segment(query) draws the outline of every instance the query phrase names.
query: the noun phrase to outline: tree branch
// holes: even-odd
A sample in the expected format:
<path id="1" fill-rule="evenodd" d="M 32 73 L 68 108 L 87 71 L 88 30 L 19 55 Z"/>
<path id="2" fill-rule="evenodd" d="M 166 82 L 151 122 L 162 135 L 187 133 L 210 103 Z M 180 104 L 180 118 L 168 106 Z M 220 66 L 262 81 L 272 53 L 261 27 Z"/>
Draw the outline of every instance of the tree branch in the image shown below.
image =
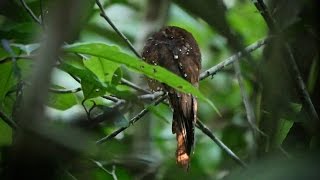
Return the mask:
<path id="1" fill-rule="evenodd" d="M 148 108 L 144 108 L 144 109 L 130 120 L 128 125 L 124 127 L 122 127 L 116 130 L 109 135 L 100 139 L 97 142 L 96 140 L 96 144 L 101 144 L 113 138 L 119 134 L 121 132 L 125 130 L 132 125 L 142 118 L 143 116 L 149 112 L 149 110 Z M 163 100 L 167 98 L 167 95 L 163 95 L 160 97 L 151 104 L 155 106 L 162 102 Z"/>
<path id="2" fill-rule="evenodd" d="M 151 94 L 153 93 L 149 91 L 144 89 L 133 83 L 123 78 L 121 78 L 121 83 L 126 85 L 132 88 L 137 90 L 138 91 L 149 94 Z"/>
<path id="3" fill-rule="evenodd" d="M 105 172 L 111 175 L 113 179 L 114 180 L 118 180 L 118 179 L 115 173 L 115 168 L 116 170 L 115 165 L 112 165 L 112 171 L 110 171 L 105 168 L 104 168 L 103 164 L 98 161 L 92 159 L 90 160 Z"/>
<path id="4" fill-rule="evenodd" d="M 56 89 L 50 88 L 49 91 L 55 93 L 63 94 L 74 93 L 78 92 L 82 90 L 79 86 L 78 88 L 67 90 L 69 89 Z"/>
<path id="5" fill-rule="evenodd" d="M 34 21 L 40 25 L 42 25 L 42 23 L 38 17 L 37 19 L 37 17 L 33 12 L 28 6 L 24 0 L 20 0 L 21 3 L 23 7 L 28 13 L 32 18 Z"/>
<path id="6" fill-rule="evenodd" d="M 97 4 L 101 12 L 100 15 L 101 16 L 105 19 L 108 23 L 116 32 L 125 42 L 131 50 L 137 57 L 141 59 L 141 56 L 140 55 L 133 46 L 132 44 L 126 36 L 118 30 L 118 29 L 113 23 L 111 20 L 106 14 L 102 5 L 99 0 L 96 0 L 96 4 Z"/>
<path id="7" fill-rule="evenodd" d="M 218 138 L 211 132 L 209 128 L 198 119 L 197 120 L 196 127 L 198 128 L 205 134 L 209 137 L 224 151 L 236 162 L 240 165 L 245 168 L 247 167 L 246 163 L 245 163 L 231 150 Z"/>
<path id="8" fill-rule="evenodd" d="M 218 71 L 222 70 L 225 66 L 229 65 L 239 60 L 243 57 L 248 53 L 250 53 L 254 51 L 268 43 L 272 37 L 268 37 L 254 43 L 247 47 L 242 51 L 235 54 L 223 61 L 207 70 L 200 74 L 200 80 L 202 80 L 210 76 L 211 76 L 215 75 Z"/>
<path id="9" fill-rule="evenodd" d="M 236 61 L 233 65 L 235 70 L 235 74 L 237 78 L 240 89 L 241 94 L 244 106 L 245 106 L 246 114 L 248 123 L 255 139 L 257 138 L 258 133 L 265 137 L 266 139 L 267 144 L 269 144 L 269 137 L 267 134 L 260 130 L 256 124 L 256 116 L 255 116 L 253 108 L 251 104 L 247 93 L 244 86 L 243 82 L 243 78 L 241 74 L 241 70 L 240 65 L 238 61 Z M 254 143 L 253 151 L 254 150 L 256 149 L 256 143 Z"/>

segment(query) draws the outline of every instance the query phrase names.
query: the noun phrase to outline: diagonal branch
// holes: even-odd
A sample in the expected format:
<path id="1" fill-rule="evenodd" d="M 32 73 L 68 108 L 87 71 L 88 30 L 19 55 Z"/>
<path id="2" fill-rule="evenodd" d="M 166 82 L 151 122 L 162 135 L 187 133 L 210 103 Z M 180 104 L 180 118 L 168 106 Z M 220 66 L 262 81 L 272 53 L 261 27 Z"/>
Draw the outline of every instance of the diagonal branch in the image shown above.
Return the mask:
<path id="1" fill-rule="evenodd" d="M 72 89 L 58 89 L 50 88 L 49 91 L 54 93 L 63 94 L 74 93 L 78 92 L 82 90 L 79 86 L 78 88 Z"/>
<path id="2" fill-rule="evenodd" d="M 246 168 L 247 166 L 235 153 L 231 150 L 218 138 L 213 134 L 207 126 L 198 119 L 197 120 L 196 127 L 202 131 L 205 134 L 209 137 L 224 151 L 236 162 L 243 167 Z"/>
<path id="3" fill-rule="evenodd" d="M 223 61 L 207 70 L 200 74 L 200 80 L 202 80 L 210 76 L 211 76 L 215 75 L 218 71 L 222 70 L 225 66 L 229 65 L 239 60 L 243 57 L 248 53 L 250 53 L 254 51 L 268 43 L 272 37 L 268 37 L 254 43 L 247 47 L 242 51 L 235 54 Z"/>
<path id="4" fill-rule="evenodd" d="M 128 125 L 124 127 L 122 127 L 116 130 L 107 136 L 102 138 L 97 141 L 96 140 L 96 144 L 101 144 L 113 138 L 119 134 L 121 132 L 125 130 L 132 125 L 142 118 L 143 116 L 149 112 L 149 110 L 148 108 L 144 108 L 140 113 L 135 116 L 130 120 Z M 163 95 L 160 97 L 151 104 L 155 106 L 157 105 L 163 101 L 163 100 L 167 98 L 167 95 Z"/>
<path id="5" fill-rule="evenodd" d="M 106 14 L 102 5 L 99 0 L 96 0 L 96 4 L 97 4 L 101 12 L 100 14 L 108 23 L 116 32 L 125 42 L 134 54 L 141 59 L 141 56 L 140 55 L 129 40 L 124 34 L 119 31 L 119 30 L 114 24 L 111 20 Z"/>
<path id="6" fill-rule="evenodd" d="M 28 6 L 24 0 L 20 0 L 21 3 L 23 7 L 28 13 L 32 18 L 34 21 L 40 25 L 42 25 L 42 23 L 38 17 L 37 19 L 37 17 L 33 12 Z"/>
<path id="7" fill-rule="evenodd" d="M 241 70 L 240 65 L 238 61 L 236 61 L 233 65 L 235 70 L 235 74 L 237 78 L 240 89 L 241 94 L 244 106 L 245 106 L 246 114 L 248 123 L 250 127 L 254 137 L 255 138 L 257 137 L 258 133 L 265 137 L 268 145 L 269 141 L 269 136 L 261 130 L 258 127 L 256 123 L 256 118 L 252 105 L 249 100 L 249 98 L 244 86 L 243 82 L 243 78 L 241 74 Z M 257 144 L 254 144 L 254 148 L 256 145 Z"/>

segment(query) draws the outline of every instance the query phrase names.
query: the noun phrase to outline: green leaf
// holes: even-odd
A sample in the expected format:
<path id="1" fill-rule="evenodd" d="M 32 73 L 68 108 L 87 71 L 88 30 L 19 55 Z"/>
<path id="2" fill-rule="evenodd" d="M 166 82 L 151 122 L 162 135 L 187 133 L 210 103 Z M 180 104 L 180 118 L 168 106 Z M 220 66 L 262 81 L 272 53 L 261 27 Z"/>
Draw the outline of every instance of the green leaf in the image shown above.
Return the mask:
<path id="1" fill-rule="evenodd" d="M 280 146 L 283 142 L 290 130 L 293 125 L 294 122 L 292 121 L 281 118 L 280 121 L 279 129 L 277 131 L 275 135 L 275 144 L 276 146 Z"/>
<path id="2" fill-rule="evenodd" d="M 198 89 L 188 82 L 182 78 L 159 66 L 155 66 L 144 62 L 137 58 L 129 55 L 120 51 L 113 46 L 111 46 L 101 43 L 80 43 L 72 45 L 65 46 L 65 51 L 69 52 L 85 54 L 94 56 L 102 58 L 105 60 L 117 63 L 126 65 L 130 69 L 136 72 L 141 73 L 149 77 L 157 80 L 160 82 L 165 83 L 170 86 L 178 90 L 186 93 L 190 93 L 198 97 L 206 102 L 220 115 L 218 110 L 211 101 L 204 96 Z"/>
<path id="3" fill-rule="evenodd" d="M 119 64 L 114 63 L 110 61 L 103 60 L 102 58 L 96 57 L 91 57 L 90 59 L 86 60 L 83 61 L 84 65 L 94 73 L 101 81 L 106 82 L 111 82 L 113 77 L 113 75 L 118 68 L 119 68 Z"/>
<path id="4" fill-rule="evenodd" d="M 122 69 L 119 67 L 114 73 L 112 77 L 111 83 L 115 85 L 119 85 L 121 81 L 121 79 L 123 75 Z"/>
<path id="5" fill-rule="evenodd" d="M 104 95 L 108 92 L 121 98 L 126 99 L 130 99 L 134 98 L 133 94 L 129 91 L 125 90 L 122 90 L 117 87 L 116 87 L 109 83 L 107 83 L 100 81 L 98 77 L 91 71 L 88 68 L 79 66 L 75 66 L 67 63 L 63 63 L 59 68 L 81 79 L 81 83 L 82 89 L 85 99 L 95 98 L 96 97 Z"/>
<path id="6" fill-rule="evenodd" d="M 107 87 L 107 85 L 99 80 L 99 79 L 93 72 L 86 68 L 78 67 L 72 65 L 67 63 L 64 63 L 59 67 L 63 70 L 71 74 L 80 78 L 81 79 L 81 83 L 82 89 L 85 99 L 88 99 L 100 96 L 105 94 Z"/>
<path id="7" fill-rule="evenodd" d="M 91 58 L 86 60 L 86 59 L 83 60 L 84 66 L 88 68 L 91 71 L 98 77 L 100 81 L 104 82 L 105 80 L 104 74 L 104 69 L 102 64 L 100 58 L 96 57 L 91 57 Z"/>
<path id="8" fill-rule="evenodd" d="M 61 110 L 65 110 L 68 109 L 77 104 L 77 100 L 75 94 L 73 93 L 62 93 L 64 94 L 58 93 L 50 93 L 49 95 L 48 106 L 52 107 L 53 108 Z M 65 89 L 65 88 L 55 85 L 54 84 L 54 88 L 57 89 L 61 89 L 61 90 Z"/>

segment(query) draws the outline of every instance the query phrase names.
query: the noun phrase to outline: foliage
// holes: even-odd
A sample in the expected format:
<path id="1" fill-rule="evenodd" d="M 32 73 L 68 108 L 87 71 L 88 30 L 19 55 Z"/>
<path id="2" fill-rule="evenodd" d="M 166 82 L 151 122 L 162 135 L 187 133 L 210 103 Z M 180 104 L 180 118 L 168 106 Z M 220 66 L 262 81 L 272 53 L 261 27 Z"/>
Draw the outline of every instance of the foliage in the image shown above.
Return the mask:
<path id="1" fill-rule="evenodd" d="M 172 112 L 165 101 L 157 105 L 150 105 L 150 98 L 142 99 L 144 94 L 150 95 L 146 83 L 146 77 L 155 79 L 179 90 L 196 96 L 200 99 L 198 116 L 242 161 L 249 162 L 273 152 L 281 155 L 298 151 L 297 146 L 307 149 L 318 146 L 318 124 L 314 125 L 306 103 L 302 99 L 295 85 L 294 74 L 285 60 L 282 65 L 279 61 L 288 57 L 281 46 L 272 45 L 252 53 L 250 57 L 240 61 L 244 87 L 252 106 L 258 132 L 254 131 L 247 119 L 248 110 L 243 104 L 243 95 L 236 77 L 233 66 L 227 67 L 201 82 L 198 89 L 179 77 L 161 67 L 148 64 L 142 61 L 131 52 L 129 47 L 102 18 L 98 6 L 94 6 L 95 1 L 89 1 L 72 35 L 63 45 L 57 59 L 51 78 L 50 88 L 45 106 L 45 117 L 50 120 L 48 124 L 35 125 L 35 132 L 29 127 L 34 125 L 32 121 L 26 127 L 26 132 L 32 131 L 27 137 L 26 145 L 30 143 L 31 151 L 22 150 L 26 153 L 39 153 L 41 158 L 33 157 L 35 161 L 49 159 L 60 164 L 55 168 L 60 179 L 115 179 L 115 175 L 119 179 L 197 179 L 220 179 L 234 172 L 239 165 L 200 130 L 196 129 L 196 139 L 195 152 L 192 156 L 191 167 L 188 174 L 175 164 L 175 155 L 176 141 L 171 129 Z M 19 118 L 21 108 L 25 99 L 26 90 L 31 84 L 32 74 L 37 64 L 35 58 L 41 55 L 42 41 L 45 41 L 53 2 L 42 0 L 25 0 L 28 6 L 43 24 L 36 23 L 18 0 L 0 2 L 0 113 L 0 173 L 7 171 L 2 164 L 8 163 L 10 148 L 15 147 L 15 130 L 5 122 L 5 116 L 15 121 Z M 237 47 L 243 48 L 268 35 L 268 26 L 252 1 L 208 1 L 202 0 L 198 2 L 186 1 L 182 3 L 177 0 L 170 3 L 166 11 L 167 17 L 165 25 L 179 26 L 191 32 L 199 44 L 202 55 L 202 72 L 212 67 L 232 55 Z M 106 0 L 102 1 L 107 14 L 113 22 L 136 47 L 143 47 L 138 37 L 145 36 L 150 22 L 143 18 L 147 12 L 143 9 L 152 8 L 153 1 Z M 319 79 L 319 54 L 314 52 L 308 67 L 303 65 L 303 56 L 295 52 L 296 60 L 313 102 L 315 102 Z M 304 24 L 310 22 L 294 18 L 282 31 L 291 33 L 283 35 L 294 50 L 299 49 L 299 35 L 290 36 L 296 24 Z M 121 128 L 128 128 L 112 139 L 92 148 L 92 143 Z M 151 112 L 143 117 L 133 126 L 129 121 L 145 108 Z M 216 3 L 221 4 L 225 7 L 211 13 L 207 8 Z M 279 74 L 283 75 L 285 80 L 281 81 Z M 49 156 L 53 154 L 57 156 L 54 160 Z M 300 135 L 304 137 L 305 142 L 299 139 Z M 210 20 L 212 14 L 218 16 Z M 277 20 L 277 11 L 273 17 Z M 302 13 L 302 6 L 297 5 Z M 273 82 L 277 85 L 274 91 Z M 272 43 L 279 44 L 280 40 Z"/>

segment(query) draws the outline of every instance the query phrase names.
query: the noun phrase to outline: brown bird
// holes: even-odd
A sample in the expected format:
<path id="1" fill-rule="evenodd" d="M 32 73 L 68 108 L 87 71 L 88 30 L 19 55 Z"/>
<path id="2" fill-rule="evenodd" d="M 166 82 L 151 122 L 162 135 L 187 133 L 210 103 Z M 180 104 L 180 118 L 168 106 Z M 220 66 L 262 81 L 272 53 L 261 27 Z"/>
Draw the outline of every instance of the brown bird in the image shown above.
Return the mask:
<path id="1" fill-rule="evenodd" d="M 143 59 L 148 63 L 161 66 L 181 77 L 188 81 L 195 86 L 198 87 L 199 77 L 199 73 L 201 66 L 201 56 L 199 48 L 196 41 L 191 34 L 182 28 L 171 26 L 160 29 L 162 30 L 153 34 L 147 41 L 143 51 Z M 154 91 L 164 90 L 164 91 L 168 92 L 169 97 L 169 101 L 173 110 L 173 114 L 172 131 L 176 136 L 177 141 L 176 160 L 178 164 L 186 169 L 189 169 L 190 155 L 193 149 L 194 141 L 194 129 L 197 117 L 197 101 L 195 97 L 189 94 L 179 92 L 167 85 L 151 79 L 149 79 L 148 82 L 150 88 Z"/>

